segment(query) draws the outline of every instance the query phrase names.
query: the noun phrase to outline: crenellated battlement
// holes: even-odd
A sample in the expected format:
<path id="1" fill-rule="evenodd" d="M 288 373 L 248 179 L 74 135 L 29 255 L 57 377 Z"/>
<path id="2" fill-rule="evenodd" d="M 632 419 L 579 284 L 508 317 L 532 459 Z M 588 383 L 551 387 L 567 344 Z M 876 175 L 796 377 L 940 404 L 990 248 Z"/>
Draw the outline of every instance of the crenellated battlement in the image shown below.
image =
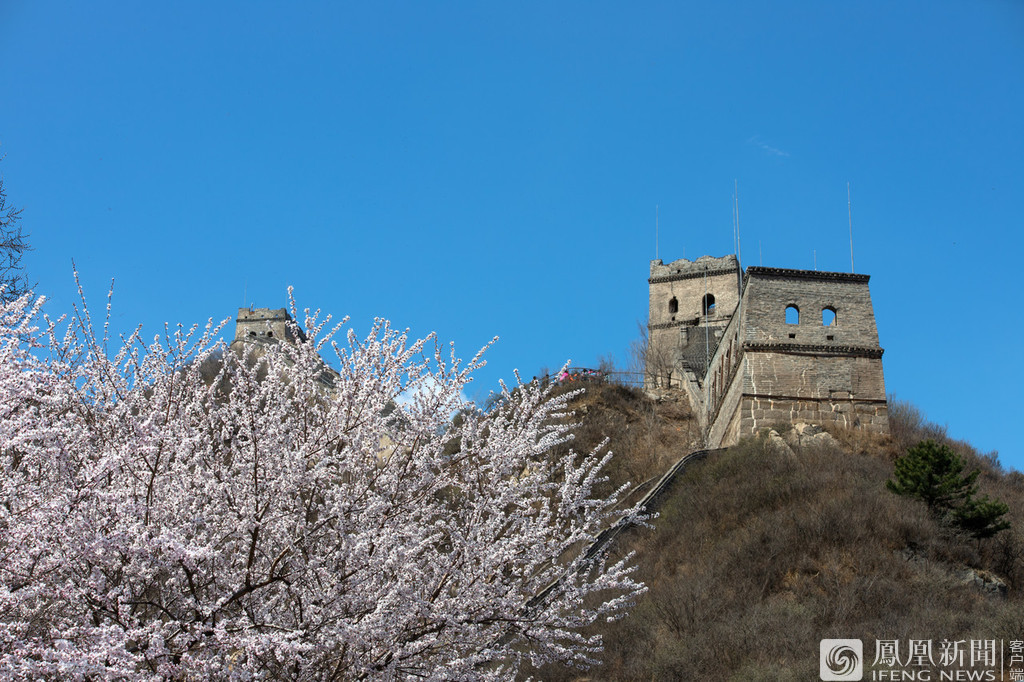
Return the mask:
<path id="1" fill-rule="evenodd" d="M 722 257 L 702 256 L 693 261 L 683 258 L 664 264 L 661 259 L 651 261 L 649 284 L 739 272 L 739 263 L 737 257 L 731 254 Z"/>

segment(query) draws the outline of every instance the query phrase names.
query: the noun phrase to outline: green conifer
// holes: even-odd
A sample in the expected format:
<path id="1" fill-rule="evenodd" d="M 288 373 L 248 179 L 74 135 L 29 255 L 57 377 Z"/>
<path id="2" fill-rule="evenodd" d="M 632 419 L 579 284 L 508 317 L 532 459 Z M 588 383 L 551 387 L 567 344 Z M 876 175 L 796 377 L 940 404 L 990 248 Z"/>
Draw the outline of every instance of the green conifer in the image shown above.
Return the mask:
<path id="1" fill-rule="evenodd" d="M 894 469 L 894 480 L 885 481 L 887 488 L 897 494 L 921 499 L 936 513 L 952 524 L 979 539 L 988 538 L 1010 527 L 1009 522 L 1001 518 L 1009 511 L 1009 507 L 1001 501 L 984 496 L 976 499 L 978 470 L 964 474 L 965 463 L 952 449 L 933 440 L 925 440 L 910 448 L 904 456 L 896 459 Z"/>

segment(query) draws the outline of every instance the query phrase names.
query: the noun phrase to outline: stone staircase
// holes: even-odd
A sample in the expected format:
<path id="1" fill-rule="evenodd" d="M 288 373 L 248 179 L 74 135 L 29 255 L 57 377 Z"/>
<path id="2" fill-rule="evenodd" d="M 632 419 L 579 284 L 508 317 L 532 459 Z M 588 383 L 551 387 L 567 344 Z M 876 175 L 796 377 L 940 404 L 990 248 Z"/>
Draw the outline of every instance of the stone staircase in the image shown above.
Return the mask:
<path id="1" fill-rule="evenodd" d="M 547 600 L 571 575 L 589 570 L 611 544 L 623 533 L 635 524 L 633 517 L 625 517 L 600 533 L 590 546 L 584 551 L 581 560 L 528 601 L 525 608 L 528 614 L 533 612 Z M 722 449 L 701 449 L 685 455 L 674 463 L 647 492 L 640 501 L 637 507 L 641 515 L 648 515 L 656 512 L 665 493 L 676 479 L 691 463 L 705 459 L 709 454 L 720 452 Z"/>

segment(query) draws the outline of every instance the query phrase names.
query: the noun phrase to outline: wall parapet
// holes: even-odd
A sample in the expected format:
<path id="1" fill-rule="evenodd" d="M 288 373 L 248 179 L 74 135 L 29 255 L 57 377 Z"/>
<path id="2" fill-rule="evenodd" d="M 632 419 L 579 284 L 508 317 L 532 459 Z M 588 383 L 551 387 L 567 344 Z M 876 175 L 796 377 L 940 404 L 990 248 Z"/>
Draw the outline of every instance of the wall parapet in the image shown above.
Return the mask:
<path id="1" fill-rule="evenodd" d="M 717 275 L 730 274 L 737 272 L 737 268 L 723 268 L 703 270 L 695 272 L 680 273 L 649 278 L 648 283 L 653 284 L 690 279 L 701 278 L 707 276 L 709 277 Z"/>
<path id="2" fill-rule="evenodd" d="M 748 276 L 755 275 L 770 278 L 797 279 L 827 281 L 839 281 L 857 283 L 867 283 L 871 275 L 856 273 L 850 273 L 782 268 L 777 268 L 758 266 L 750 266 L 746 268 Z"/>
<path id="3" fill-rule="evenodd" d="M 739 262 L 735 255 L 730 254 L 722 257 L 702 256 L 693 261 L 683 258 L 665 264 L 659 259 L 650 262 L 650 275 L 648 283 L 653 284 L 735 273 L 739 272 Z"/>
<path id="4" fill-rule="evenodd" d="M 841 346 L 812 344 L 752 342 L 748 341 L 743 343 L 743 350 L 751 352 L 770 352 L 788 354 L 835 355 L 880 359 L 884 353 L 884 349 L 876 347 L 856 346 Z"/>

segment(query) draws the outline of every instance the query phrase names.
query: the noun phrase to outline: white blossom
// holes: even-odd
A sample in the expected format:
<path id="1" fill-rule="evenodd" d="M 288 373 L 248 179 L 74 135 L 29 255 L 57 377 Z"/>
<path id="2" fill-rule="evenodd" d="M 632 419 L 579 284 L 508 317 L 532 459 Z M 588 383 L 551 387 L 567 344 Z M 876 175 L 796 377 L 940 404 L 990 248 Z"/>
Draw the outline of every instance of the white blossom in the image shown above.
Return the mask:
<path id="1" fill-rule="evenodd" d="M 595 499 L 604 454 L 553 454 L 572 437 L 566 399 L 535 383 L 516 385 L 490 413 L 465 407 L 462 391 L 482 362 L 480 354 L 464 365 L 430 338 L 416 341 L 379 319 L 365 339 L 306 310 L 304 340 L 258 344 L 239 354 L 219 340 L 220 326 L 169 329 L 147 344 L 138 330 L 119 344 L 95 333 L 85 304 L 68 323 L 49 321 L 41 312 L 42 301 L 25 296 L 0 308 L 0 677 L 7 679 L 410 679 L 459 680 L 512 678 L 524 659 L 587 664 L 601 644 L 579 630 L 598 619 L 620 616 L 642 588 L 625 562 L 583 561 L 582 552 L 603 528 L 629 512 L 612 512 L 619 495 Z M 530 601 L 556 580 L 561 580 L 545 599 Z"/>

